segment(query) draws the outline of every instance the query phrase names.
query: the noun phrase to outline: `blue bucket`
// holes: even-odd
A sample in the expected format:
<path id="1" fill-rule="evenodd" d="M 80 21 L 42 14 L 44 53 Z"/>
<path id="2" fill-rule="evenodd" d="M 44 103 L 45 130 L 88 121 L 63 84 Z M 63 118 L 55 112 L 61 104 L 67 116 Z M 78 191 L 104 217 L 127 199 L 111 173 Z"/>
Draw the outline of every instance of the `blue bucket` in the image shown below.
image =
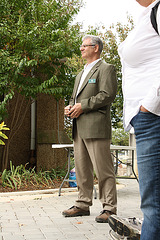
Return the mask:
<path id="1" fill-rule="evenodd" d="M 69 175 L 69 180 L 76 180 L 76 173 L 74 172 L 70 172 Z M 77 187 L 77 183 L 75 181 L 73 182 L 69 182 L 69 186 L 72 187 Z"/>

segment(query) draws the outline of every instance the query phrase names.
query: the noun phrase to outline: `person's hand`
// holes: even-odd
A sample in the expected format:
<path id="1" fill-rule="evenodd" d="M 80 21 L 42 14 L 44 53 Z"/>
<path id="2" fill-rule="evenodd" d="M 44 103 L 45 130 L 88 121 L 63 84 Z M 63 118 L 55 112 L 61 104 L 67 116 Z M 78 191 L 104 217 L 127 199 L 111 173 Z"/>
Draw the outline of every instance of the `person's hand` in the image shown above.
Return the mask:
<path id="1" fill-rule="evenodd" d="M 69 105 L 65 107 L 64 110 L 64 114 L 69 117 L 69 115 L 70 117 L 69 112 L 72 106 L 70 105 Z"/>
<path id="2" fill-rule="evenodd" d="M 81 105 L 81 103 L 77 103 L 70 109 L 69 114 L 69 116 L 72 118 L 78 118 L 83 112 Z"/>
<path id="3" fill-rule="evenodd" d="M 148 110 L 141 105 L 140 110 L 140 111 L 145 112 L 150 112 Z"/>

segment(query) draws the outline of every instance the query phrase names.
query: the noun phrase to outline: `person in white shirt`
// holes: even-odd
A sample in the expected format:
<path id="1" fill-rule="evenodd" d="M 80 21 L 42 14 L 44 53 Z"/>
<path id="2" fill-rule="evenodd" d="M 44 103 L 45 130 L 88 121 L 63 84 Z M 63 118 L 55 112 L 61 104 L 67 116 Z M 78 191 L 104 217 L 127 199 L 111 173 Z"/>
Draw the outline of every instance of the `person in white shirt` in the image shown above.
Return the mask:
<path id="1" fill-rule="evenodd" d="M 141 202 L 141 207 L 144 217 L 141 234 L 141 240 L 160 240 L 160 37 L 151 24 L 151 10 L 160 0 L 136 0 L 141 6 L 145 7 L 140 17 L 137 25 L 130 33 L 124 42 L 119 47 L 119 54 L 121 58 L 123 75 L 122 84 L 124 100 L 124 127 L 126 131 L 130 130 L 133 125 L 136 138 L 137 156 Z M 160 4 L 157 13 L 157 19 L 158 30 L 160 30 Z M 139 236 L 134 238 L 132 239 L 139 239 Z M 117 221 L 115 216 L 115 225 Z"/>
<path id="2" fill-rule="evenodd" d="M 99 198 L 102 204 L 102 211 L 99 216 L 96 217 L 95 221 L 102 223 L 108 222 L 108 217 L 112 214 L 116 214 L 117 208 L 117 204 L 116 183 L 113 164 L 110 151 L 111 135 L 111 130 L 110 107 L 116 95 L 117 85 L 117 81 L 116 72 L 114 66 L 106 63 L 100 59 L 100 57 L 103 47 L 103 43 L 99 37 L 91 35 L 88 35 L 83 38 L 83 42 L 80 48 L 82 57 L 87 60 L 87 64 L 85 65 L 84 70 L 79 73 L 76 78 L 73 91 L 69 105 L 65 109 L 65 114 L 73 119 L 73 124 L 72 135 L 74 142 L 74 152 L 76 177 L 78 188 L 78 198 L 76 201 L 74 206 L 69 209 L 62 212 L 62 214 L 66 217 L 86 216 L 90 215 L 90 206 L 92 205 L 93 189 L 93 183 L 94 169 L 98 178 L 99 194 Z"/>

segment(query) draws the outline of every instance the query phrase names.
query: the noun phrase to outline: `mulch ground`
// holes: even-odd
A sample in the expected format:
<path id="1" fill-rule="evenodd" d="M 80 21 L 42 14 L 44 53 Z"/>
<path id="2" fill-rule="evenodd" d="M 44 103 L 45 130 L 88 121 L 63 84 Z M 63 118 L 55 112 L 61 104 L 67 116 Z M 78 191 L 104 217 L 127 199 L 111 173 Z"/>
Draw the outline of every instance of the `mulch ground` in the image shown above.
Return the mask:
<path id="1" fill-rule="evenodd" d="M 13 189 L 10 187 L 4 186 L 6 187 L 2 186 L 2 183 L 0 179 L 0 193 L 5 192 L 9 192 L 26 191 L 42 190 L 49 189 L 58 189 L 60 186 L 63 180 L 52 180 L 53 182 L 53 184 L 50 183 L 49 185 L 45 184 L 47 185 L 41 184 L 34 184 L 34 185 L 30 183 L 26 184 L 28 185 L 23 185 L 23 184 L 19 187 L 17 189 Z M 69 187 L 69 183 L 68 182 L 64 182 L 63 187 L 63 188 L 67 188 Z M 94 184 L 97 184 L 97 180 L 95 177 Z"/>
<path id="2" fill-rule="evenodd" d="M 43 190 L 48 189 L 55 189 L 59 188 L 62 182 L 62 180 L 60 181 L 55 180 L 54 182 L 53 180 L 53 184 L 46 185 L 42 184 L 34 184 L 34 185 L 30 183 L 26 184 L 28 185 L 23 185 L 17 188 L 17 190 L 11 188 L 6 186 L 4 187 L 3 188 L 1 181 L 0 184 L 0 192 L 10 192 L 25 191 Z M 68 188 L 69 186 L 68 182 L 64 182 L 63 187 L 64 188 Z"/>

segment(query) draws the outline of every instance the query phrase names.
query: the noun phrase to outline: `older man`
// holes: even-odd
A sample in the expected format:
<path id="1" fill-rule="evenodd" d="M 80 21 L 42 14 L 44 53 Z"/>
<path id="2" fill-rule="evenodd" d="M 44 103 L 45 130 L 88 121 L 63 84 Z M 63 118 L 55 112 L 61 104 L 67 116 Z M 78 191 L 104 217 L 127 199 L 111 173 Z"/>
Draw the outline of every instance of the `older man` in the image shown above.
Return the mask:
<path id="1" fill-rule="evenodd" d="M 65 109 L 65 114 L 73 119 L 73 129 L 72 134 L 74 142 L 74 152 L 75 160 L 76 176 L 78 187 L 78 198 L 74 206 L 62 213 L 66 217 L 85 216 L 90 215 L 89 207 L 92 205 L 94 168 L 98 179 L 99 193 L 99 198 L 102 204 L 103 210 L 96 219 L 97 222 L 108 222 L 108 218 L 111 214 L 115 214 L 117 205 L 116 184 L 113 163 L 110 152 L 111 127 L 110 112 L 110 107 L 116 95 L 117 85 L 117 80 L 114 66 L 103 62 L 100 58 L 101 53 L 103 48 L 103 44 L 100 38 L 96 36 L 88 35 L 83 38 L 83 42 L 80 48 L 82 57 L 87 60 L 87 64 L 84 66 L 84 70 L 80 72 L 76 78 L 72 96 L 69 104 Z"/>

